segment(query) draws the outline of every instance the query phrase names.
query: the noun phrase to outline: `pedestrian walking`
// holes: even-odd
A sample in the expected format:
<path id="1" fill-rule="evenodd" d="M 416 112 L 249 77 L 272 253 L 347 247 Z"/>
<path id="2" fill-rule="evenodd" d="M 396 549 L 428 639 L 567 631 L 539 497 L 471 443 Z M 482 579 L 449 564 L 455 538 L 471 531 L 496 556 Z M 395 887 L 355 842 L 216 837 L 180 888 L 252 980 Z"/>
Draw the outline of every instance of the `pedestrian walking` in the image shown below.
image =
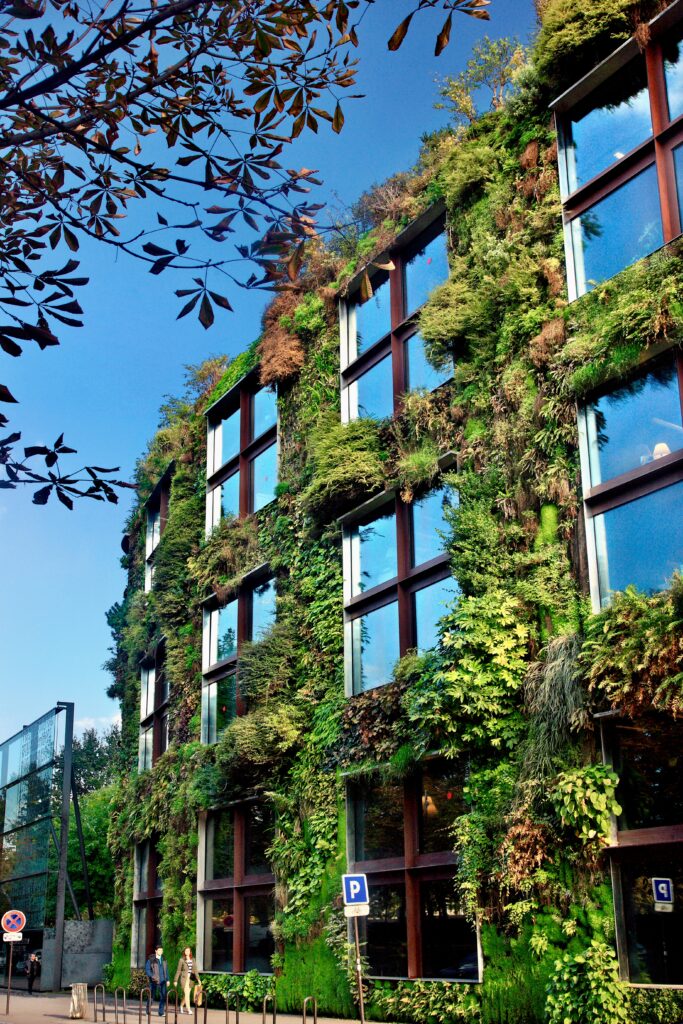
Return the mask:
<path id="1" fill-rule="evenodd" d="M 169 974 L 167 961 L 163 956 L 163 947 L 158 944 L 153 954 L 146 960 L 145 972 L 150 983 L 153 998 L 159 1000 L 159 1007 L 158 1012 L 160 1016 L 164 1016 L 169 982 Z"/>
<path id="2" fill-rule="evenodd" d="M 34 983 L 40 972 L 40 963 L 37 958 L 36 954 L 31 954 L 28 962 L 26 968 L 28 983 L 28 994 L 32 996 L 33 992 Z"/>
<path id="3" fill-rule="evenodd" d="M 183 1013 L 191 1014 L 191 986 L 193 981 L 197 983 L 200 981 L 194 971 L 194 962 L 191 947 L 185 947 L 183 954 L 179 959 L 174 981 L 174 985 L 180 984 L 183 995 L 180 1012 Z"/>

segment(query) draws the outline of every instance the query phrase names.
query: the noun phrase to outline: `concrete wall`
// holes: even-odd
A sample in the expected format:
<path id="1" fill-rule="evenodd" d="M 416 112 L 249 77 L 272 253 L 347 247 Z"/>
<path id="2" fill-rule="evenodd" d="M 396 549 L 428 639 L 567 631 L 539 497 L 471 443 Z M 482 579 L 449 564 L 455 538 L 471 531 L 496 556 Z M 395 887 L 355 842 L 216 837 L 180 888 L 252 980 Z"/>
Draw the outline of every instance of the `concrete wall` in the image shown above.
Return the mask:
<path id="1" fill-rule="evenodd" d="M 92 921 L 66 921 L 65 926 L 62 981 L 63 988 L 77 982 L 82 982 L 92 985 L 102 981 L 102 967 L 112 960 L 113 928 L 113 921 L 102 919 Z M 47 988 L 53 975 L 55 936 L 55 928 L 49 928 L 44 930 L 41 978 L 43 991 Z"/>

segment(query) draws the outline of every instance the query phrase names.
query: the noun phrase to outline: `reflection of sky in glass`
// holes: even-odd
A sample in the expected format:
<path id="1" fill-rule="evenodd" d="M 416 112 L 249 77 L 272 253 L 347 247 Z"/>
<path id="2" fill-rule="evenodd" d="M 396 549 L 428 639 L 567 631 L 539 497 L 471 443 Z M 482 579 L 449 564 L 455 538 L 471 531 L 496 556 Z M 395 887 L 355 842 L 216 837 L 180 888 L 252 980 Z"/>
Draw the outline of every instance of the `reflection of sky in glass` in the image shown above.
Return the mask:
<path id="1" fill-rule="evenodd" d="M 221 501 L 220 514 L 221 518 L 231 518 L 237 516 L 239 512 L 239 470 L 230 476 L 220 485 L 221 491 Z"/>
<path id="2" fill-rule="evenodd" d="M 393 389 L 391 355 L 388 355 L 359 377 L 350 387 L 357 389 L 358 417 L 381 419 L 390 418 L 393 414 Z"/>
<path id="3" fill-rule="evenodd" d="M 678 146 L 673 152 L 678 195 L 679 214 L 683 224 L 683 146 Z"/>
<path id="4" fill-rule="evenodd" d="M 229 657 L 237 651 L 237 613 L 238 601 L 234 599 L 218 610 L 217 643 L 217 662 Z"/>
<path id="5" fill-rule="evenodd" d="M 262 388 L 252 396 L 252 404 L 251 409 L 252 419 L 251 426 L 252 430 L 251 437 L 255 439 L 277 423 L 277 400 L 275 392 L 268 388 Z"/>
<path id="6" fill-rule="evenodd" d="M 405 315 L 412 313 L 424 304 L 432 290 L 448 279 L 449 271 L 445 233 L 441 233 L 413 256 L 405 265 Z"/>
<path id="7" fill-rule="evenodd" d="M 239 409 L 222 420 L 221 427 L 221 451 L 217 453 L 218 457 L 216 464 L 214 468 L 217 469 L 226 462 L 239 453 L 240 447 L 240 414 Z"/>
<path id="8" fill-rule="evenodd" d="M 639 57 L 605 85 L 594 92 L 587 101 L 574 111 L 570 124 L 571 137 L 568 144 L 567 159 L 570 192 L 588 181 L 652 135 L 652 128 L 644 59 Z"/>
<path id="9" fill-rule="evenodd" d="M 257 641 L 270 626 L 275 618 L 275 601 L 276 597 L 275 580 L 271 579 L 253 590 L 252 597 L 252 610 L 251 637 L 253 641 Z"/>
<path id="10" fill-rule="evenodd" d="M 668 454 L 683 447 L 683 428 L 676 367 L 674 359 L 670 357 L 659 370 L 646 376 L 599 399 L 588 411 L 588 434 L 591 471 L 591 485 L 595 485 Z"/>
<path id="11" fill-rule="evenodd" d="M 353 689 L 355 693 L 372 689 L 387 683 L 391 680 L 394 667 L 399 658 L 398 617 L 398 607 L 396 601 L 357 618 L 352 622 L 353 664 Z"/>
<path id="12" fill-rule="evenodd" d="M 351 592 L 355 595 L 393 578 L 397 575 L 397 544 L 395 510 L 391 511 L 379 516 L 370 523 L 355 525 L 350 531 L 351 559 Z"/>
<path id="13" fill-rule="evenodd" d="M 412 566 L 418 566 L 443 552 L 445 545 L 442 534 L 448 534 L 450 529 L 445 517 L 445 509 L 450 506 L 458 507 L 458 494 L 447 486 L 432 490 L 412 503 L 411 511 L 412 525 Z"/>
<path id="14" fill-rule="evenodd" d="M 433 367 L 427 358 L 423 339 L 420 333 L 415 333 L 405 343 L 406 385 L 407 390 L 414 390 L 420 388 L 432 391 L 451 378 L 453 374 L 452 366 L 438 370 Z"/>
<path id="15" fill-rule="evenodd" d="M 678 483 L 595 517 L 595 530 L 599 570 L 601 602 L 607 604 L 611 591 L 621 591 L 630 583 L 646 593 L 651 593 L 664 589 L 675 570 L 683 568 L 683 517 L 681 513 L 683 498 L 683 483 Z"/>
<path id="16" fill-rule="evenodd" d="M 663 245 L 663 237 L 656 170 L 652 165 L 572 221 L 572 236 L 578 295 L 590 290 L 596 283 L 608 279 Z"/>
<path id="17" fill-rule="evenodd" d="M 664 46 L 665 73 L 670 120 L 674 120 L 683 114 L 683 51 L 679 41 L 669 43 Z"/>
<path id="18" fill-rule="evenodd" d="M 253 459 L 251 464 L 252 480 L 252 492 L 253 500 L 252 511 L 257 512 L 274 499 L 277 480 L 277 445 L 273 444 Z"/>
<path id="19" fill-rule="evenodd" d="M 357 303 L 355 307 L 356 319 L 356 355 L 363 353 L 374 343 L 388 334 L 391 329 L 390 294 L 390 284 L 388 278 L 382 283 L 376 285 L 373 280 L 374 293 L 372 297 L 363 304 Z"/>
<path id="20" fill-rule="evenodd" d="M 437 646 L 439 641 L 438 622 L 447 612 L 454 599 L 461 592 L 454 578 L 449 577 L 419 590 L 414 594 L 417 649 L 421 653 Z"/>

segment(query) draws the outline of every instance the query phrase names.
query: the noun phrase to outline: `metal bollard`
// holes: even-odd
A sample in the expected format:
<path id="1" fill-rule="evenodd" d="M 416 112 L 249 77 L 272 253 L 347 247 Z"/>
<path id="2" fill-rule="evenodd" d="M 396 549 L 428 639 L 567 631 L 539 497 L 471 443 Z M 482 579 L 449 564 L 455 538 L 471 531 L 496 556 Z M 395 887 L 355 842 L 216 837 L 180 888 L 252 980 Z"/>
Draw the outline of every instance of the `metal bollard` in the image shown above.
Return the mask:
<path id="1" fill-rule="evenodd" d="M 312 1002 L 313 1014 L 313 1024 L 318 1024 L 318 1014 L 317 997 L 309 996 L 304 999 L 302 1013 L 302 1024 L 307 1024 L 307 1014 L 308 1004 Z"/>
<path id="2" fill-rule="evenodd" d="M 115 988 L 114 997 L 114 1008 L 115 1024 L 119 1024 L 119 1018 L 118 1014 L 119 1008 L 119 993 L 122 993 L 123 1024 L 126 1024 L 127 1005 L 126 1002 L 126 989 L 122 987 Z"/>
<path id="3" fill-rule="evenodd" d="M 97 1022 L 98 1018 L 98 989 L 101 993 L 101 1000 L 102 1016 L 101 1018 L 103 1022 L 107 1019 L 106 1018 L 105 989 L 103 984 L 97 984 L 94 988 L 94 1021 Z"/>
<path id="4" fill-rule="evenodd" d="M 174 1024 L 178 1024 L 178 993 L 176 988 L 168 988 L 165 1009 L 165 1024 L 168 1024 L 168 1010 L 172 995 L 174 998 Z"/>
<path id="5" fill-rule="evenodd" d="M 139 1009 L 139 1015 L 138 1024 L 142 1024 L 142 1017 L 143 997 L 147 992 L 147 1010 L 146 1010 L 148 1021 L 151 1019 L 151 1001 L 152 995 L 150 987 L 146 986 L 140 990 Z"/>
<path id="6" fill-rule="evenodd" d="M 238 992 L 228 993 L 225 1000 L 226 1012 L 226 1024 L 230 1024 L 230 1004 L 231 994 L 234 998 L 235 1008 L 235 1024 L 239 1024 L 240 1018 L 240 1002 Z"/>
<path id="7" fill-rule="evenodd" d="M 262 1024 L 266 1024 L 267 1005 L 269 1000 L 272 1002 L 272 1024 L 276 1024 L 277 1020 L 277 1011 L 275 995 L 271 993 L 266 995 L 263 1000 L 262 1017 Z"/>

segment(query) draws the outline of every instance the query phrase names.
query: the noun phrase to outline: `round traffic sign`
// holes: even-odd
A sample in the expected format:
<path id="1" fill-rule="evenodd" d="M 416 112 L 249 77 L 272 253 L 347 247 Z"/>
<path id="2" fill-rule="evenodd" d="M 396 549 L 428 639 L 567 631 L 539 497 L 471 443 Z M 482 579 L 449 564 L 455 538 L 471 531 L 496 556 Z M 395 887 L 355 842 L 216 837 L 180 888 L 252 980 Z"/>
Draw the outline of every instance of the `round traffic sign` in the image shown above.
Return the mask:
<path id="1" fill-rule="evenodd" d="M 26 924 L 26 918 L 23 912 L 16 910 L 8 910 L 3 916 L 0 923 L 4 932 L 21 932 Z"/>

